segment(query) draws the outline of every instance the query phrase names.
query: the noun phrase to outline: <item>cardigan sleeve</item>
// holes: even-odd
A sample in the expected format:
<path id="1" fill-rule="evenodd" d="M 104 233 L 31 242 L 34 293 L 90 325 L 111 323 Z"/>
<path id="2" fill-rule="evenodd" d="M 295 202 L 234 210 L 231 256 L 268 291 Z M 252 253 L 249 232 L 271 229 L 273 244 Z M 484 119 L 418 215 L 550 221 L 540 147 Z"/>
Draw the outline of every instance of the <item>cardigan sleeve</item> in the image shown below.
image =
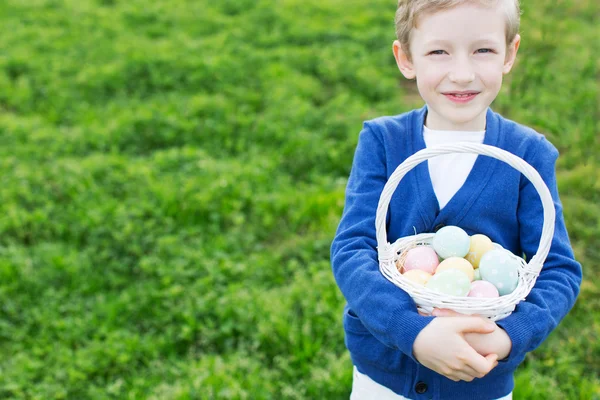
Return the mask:
<path id="1" fill-rule="evenodd" d="M 540 174 L 549 189 L 553 199 L 556 215 L 554 235 L 549 253 L 533 288 L 525 300 L 518 304 L 514 312 L 496 324 L 504 329 L 512 340 L 512 349 L 508 358 L 502 361 L 515 367 L 522 361 L 526 354 L 539 346 L 566 315 L 573 306 L 578 295 L 582 276 L 581 265 L 575 260 L 566 229 L 557 187 L 555 168 L 558 152 L 553 145 L 540 135 L 537 144 L 538 150 L 529 162 Z M 521 247 L 528 260 L 537 252 L 543 224 L 543 208 L 538 193 L 529 180 L 522 176 L 518 211 Z"/>
<path id="2" fill-rule="evenodd" d="M 414 360 L 412 349 L 416 337 L 420 332 L 433 318 L 419 315 L 414 302 L 407 293 L 390 282 L 380 273 L 378 261 L 375 224 L 376 212 L 380 195 L 387 180 L 385 154 L 382 138 L 375 125 L 366 121 L 361 131 L 346 189 L 345 207 L 331 249 L 332 270 L 337 284 L 352 310 L 371 334 L 386 346 L 400 350 Z"/>

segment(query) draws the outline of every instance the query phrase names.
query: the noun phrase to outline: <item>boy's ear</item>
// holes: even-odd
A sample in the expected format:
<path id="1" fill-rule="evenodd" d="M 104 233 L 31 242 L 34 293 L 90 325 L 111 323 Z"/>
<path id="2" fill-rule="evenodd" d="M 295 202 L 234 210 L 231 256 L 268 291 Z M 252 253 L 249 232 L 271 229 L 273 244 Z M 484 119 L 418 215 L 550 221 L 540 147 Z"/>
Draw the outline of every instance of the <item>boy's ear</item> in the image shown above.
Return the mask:
<path id="1" fill-rule="evenodd" d="M 396 62 L 399 69 L 401 71 L 405 78 L 410 79 L 415 79 L 416 75 L 413 64 L 410 60 L 408 56 L 402 49 L 400 42 L 396 39 L 393 43 L 393 51 Z"/>
<path id="2" fill-rule="evenodd" d="M 503 68 L 503 74 L 509 73 L 513 66 L 516 59 L 516 57 L 520 44 L 521 39 L 519 34 L 517 34 L 511 43 L 507 48 L 507 51 Z"/>

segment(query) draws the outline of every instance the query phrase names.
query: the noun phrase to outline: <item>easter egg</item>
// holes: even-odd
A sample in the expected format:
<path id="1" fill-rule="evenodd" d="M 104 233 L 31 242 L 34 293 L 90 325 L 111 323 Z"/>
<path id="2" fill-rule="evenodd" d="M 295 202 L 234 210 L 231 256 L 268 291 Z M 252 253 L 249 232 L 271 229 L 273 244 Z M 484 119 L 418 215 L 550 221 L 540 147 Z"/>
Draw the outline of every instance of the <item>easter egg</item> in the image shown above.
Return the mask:
<path id="1" fill-rule="evenodd" d="M 448 295 L 459 296 L 466 296 L 470 290 L 470 282 L 468 276 L 462 271 L 455 269 L 448 269 L 435 274 L 429 280 L 426 285 L 427 288 L 436 292 Z"/>
<path id="2" fill-rule="evenodd" d="M 479 269 L 479 268 L 475 269 L 474 270 L 474 276 L 473 281 L 478 281 L 482 279 L 481 277 L 481 273 Z"/>
<path id="3" fill-rule="evenodd" d="M 407 271 L 416 269 L 424 271 L 432 275 L 439 263 L 438 257 L 435 251 L 431 247 L 427 246 L 417 246 L 407 252 L 406 258 L 404 264 L 404 270 Z"/>
<path id="4" fill-rule="evenodd" d="M 501 296 L 512 293 L 516 288 L 518 284 L 518 263 L 507 250 L 499 249 L 495 249 L 484 254 L 481 259 L 479 268 L 482 279 L 491 283 L 497 288 Z"/>
<path id="5" fill-rule="evenodd" d="M 465 257 L 472 265 L 475 269 L 479 267 L 480 260 L 484 253 L 495 249 L 492 241 L 486 236 L 482 234 L 477 234 L 470 237 L 470 246 L 468 254 Z"/>
<path id="6" fill-rule="evenodd" d="M 474 269 L 470 262 L 463 258 L 457 257 L 449 257 L 441 262 L 437 268 L 435 272 L 437 274 L 443 271 L 450 269 L 456 269 L 461 271 L 465 273 L 468 277 L 471 282 L 474 277 Z"/>
<path id="7" fill-rule="evenodd" d="M 470 246 L 470 239 L 468 234 L 462 229 L 456 226 L 446 226 L 438 230 L 434 236 L 432 241 L 432 245 L 437 254 L 444 259 L 451 257 L 463 257 L 468 254 Z"/>
<path id="8" fill-rule="evenodd" d="M 468 292 L 468 297 L 487 298 L 492 298 L 499 297 L 499 293 L 496 287 L 492 283 L 485 281 L 481 280 L 479 281 L 475 281 L 471 283 L 471 288 L 469 294 Z"/>
<path id="9" fill-rule="evenodd" d="M 425 271 L 418 269 L 412 269 L 414 270 L 409 270 L 404 273 L 403 272 L 403 276 L 411 281 L 416 283 L 420 285 L 425 285 L 429 280 L 432 276 L 431 274 Z"/>

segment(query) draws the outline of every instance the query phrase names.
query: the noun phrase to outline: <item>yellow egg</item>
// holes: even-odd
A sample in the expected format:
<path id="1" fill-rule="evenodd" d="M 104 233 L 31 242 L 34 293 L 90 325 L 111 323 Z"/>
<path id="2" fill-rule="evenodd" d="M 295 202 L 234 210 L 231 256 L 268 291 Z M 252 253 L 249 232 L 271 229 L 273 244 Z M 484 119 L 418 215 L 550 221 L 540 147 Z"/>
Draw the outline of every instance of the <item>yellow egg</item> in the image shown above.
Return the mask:
<path id="1" fill-rule="evenodd" d="M 411 281 L 421 285 L 425 285 L 429 280 L 432 276 L 432 275 L 422 270 L 415 269 L 413 270 L 409 270 L 404 273 L 403 276 Z"/>
<path id="2" fill-rule="evenodd" d="M 468 277 L 469 281 L 473 281 L 474 275 L 474 269 L 470 262 L 463 258 L 459 257 L 451 257 L 442 261 L 437 268 L 435 272 L 436 274 L 442 271 L 450 269 L 456 269 L 460 271 L 465 273 Z"/>
<path id="3" fill-rule="evenodd" d="M 482 256 L 487 252 L 495 249 L 492 241 L 486 236 L 482 234 L 477 234 L 470 237 L 470 246 L 469 253 L 464 258 L 469 261 L 474 268 L 478 268 Z"/>

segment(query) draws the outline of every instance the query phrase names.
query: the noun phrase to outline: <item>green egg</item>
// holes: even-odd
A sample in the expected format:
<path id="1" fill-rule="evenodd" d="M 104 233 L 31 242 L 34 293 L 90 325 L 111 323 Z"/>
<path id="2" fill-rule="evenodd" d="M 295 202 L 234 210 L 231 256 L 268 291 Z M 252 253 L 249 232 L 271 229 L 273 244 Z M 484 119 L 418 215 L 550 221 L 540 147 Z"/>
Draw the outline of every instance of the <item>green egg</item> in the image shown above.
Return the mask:
<path id="1" fill-rule="evenodd" d="M 463 272 L 456 269 L 448 269 L 435 274 L 427 283 L 426 286 L 429 289 L 443 294 L 457 296 L 466 296 L 470 290 L 470 281 L 468 276 Z"/>

